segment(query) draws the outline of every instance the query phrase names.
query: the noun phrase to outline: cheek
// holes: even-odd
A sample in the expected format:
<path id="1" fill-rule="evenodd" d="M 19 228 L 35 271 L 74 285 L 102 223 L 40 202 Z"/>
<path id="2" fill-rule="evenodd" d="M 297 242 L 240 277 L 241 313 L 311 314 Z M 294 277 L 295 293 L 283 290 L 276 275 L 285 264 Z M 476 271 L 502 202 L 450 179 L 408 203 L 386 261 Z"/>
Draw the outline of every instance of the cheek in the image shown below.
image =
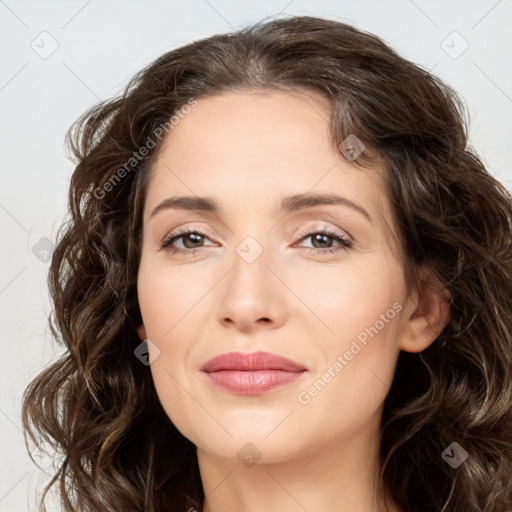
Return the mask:
<path id="1" fill-rule="evenodd" d="M 141 266 L 138 279 L 138 293 L 139 303 L 148 338 L 154 337 L 155 339 L 164 341 L 171 338 L 174 333 L 183 323 L 195 325 L 191 319 L 194 315 L 194 305 L 199 302 L 204 293 L 208 283 L 201 280 L 200 276 L 190 274 L 177 267 L 171 268 L 163 266 L 157 267 L 148 265 L 147 267 Z"/>
<path id="2" fill-rule="evenodd" d="M 348 320 L 342 323 L 341 319 L 335 325 L 337 335 L 327 342 L 318 344 L 316 362 L 309 380 L 298 391 L 296 399 L 311 432 L 320 431 L 327 437 L 341 435 L 351 437 L 362 431 L 378 417 L 392 382 L 399 351 L 396 341 L 397 317 L 389 319 L 396 310 L 388 308 L 382 310 L 392 312 L 388 317 L 388 324 L 381 320 L 374 321 L 379 310 L 373 307 L 366 311 L 367 324 L 361 322 L 360 318 L 355 319 L 348 314 L 342 316 Z"/>
<path id="3" fill-rule="evenodd" d="M 358 268 L 356 264 L 338 268 L 338 272 L 325 268 L 301 280 L 297 293 L 318 318 L 319 322 L 309 323 L 311 328 L 306 337 L 316 341 L 311 348 L 317 356 L 310 380 L 301 390 L 303 394 L 297 397 L 299 402 L 320 416 L 325 417 L 321 410 L 330 410 L 328 422 L 333 426 L 340 423 L 355 424 L 372 414 L 381 405 L 391 384 L 399 351 L 397 342 L 402 304 L 400 266 L 389 265 L 389 261 L 375 258 L 373 264 Z"/>
<path id="4" fill-rule="evenodd" d="M 325 347 L 342 350 L 344 344 L 378 322 L 378 330 L 382 329 L 381 315 L 385 315 L 385 320 L 390 320 L 386 325 L 386 332 L 391 323 L 396 324 L 393 320 L 396 312 L 391 306 L 402 298 L 400 283 L 401 275 L 400 267 L 379 255 L 355 257 L 342 264 L 334 265 L 319 265 L 315 268 L 286 270 L 287 274 L 286 280 L 302 304 L 303 317 L 316 331 Z"/>
<path id="5" fill-rule="evenodd" d="M 151 364 L 149 368 L 159 401 L 168 417 L 182 434 L 186 436 L 188 432 L 188 427 L 194 419 L 187 417 L 187 411 L 194 410 L 194 404 L 187 402 L 187 395 L 179 384 L 186 383 L 186 375 L 184 363 L 187 357 L 187 343 L 182 338 L 183 332 L 183 325 L 187 319 L 185 306 L 187 301 L 183 298 L 183 294 L 175 293 L 177 282 L 169 282 L 169 276 L 158 277 L 154 275 L 149 276 L 142 271 L 139 280 L 139 302 L 147 336 L 152 342 L 154 352 L 151 356 Z M 150 355 L 152 347 L 150 343 Z"/>
<path id="6" fill-rule="evenodd" d="M 158 356 L 151 359 L 150 371 L 159 400 L 167 415 L 182 434 L 186 436 L 192 435 L 191 428 L 195 421 L 193 411 L 197 416 L 197 404 L 185 390 L 190 388 L 189 380 L 192 376 L 191 356 L 201 334 L 200 330 L 203 323 L 199 317 L 200 307 L 196 307 L 205 293 L 204 287 L 209 285 L 196 273 L 187 273 L 177 267 L 171 268 L 164 265 L 154 265 L 141 263 L 138 279 L 138 298 L 147 336 L 158 348 Z"/>

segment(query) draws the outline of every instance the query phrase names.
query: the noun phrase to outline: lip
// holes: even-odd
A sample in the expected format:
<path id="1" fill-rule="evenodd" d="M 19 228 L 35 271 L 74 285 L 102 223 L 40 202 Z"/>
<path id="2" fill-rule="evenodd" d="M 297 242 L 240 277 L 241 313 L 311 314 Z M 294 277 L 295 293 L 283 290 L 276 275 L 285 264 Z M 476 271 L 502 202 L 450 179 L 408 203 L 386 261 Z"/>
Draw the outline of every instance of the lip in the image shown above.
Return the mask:
<path id="1" fill-rule="evenodd" d="M 262 394 L 300 379 L 308 371 L 304 366 L 291 360 L 275 354 L 261 351 L 250 353 L 231 352 L 215 357 L 204 364 L 201 369 L 212 384 L 235 394 L 246 395 L 253 395 Z"/>

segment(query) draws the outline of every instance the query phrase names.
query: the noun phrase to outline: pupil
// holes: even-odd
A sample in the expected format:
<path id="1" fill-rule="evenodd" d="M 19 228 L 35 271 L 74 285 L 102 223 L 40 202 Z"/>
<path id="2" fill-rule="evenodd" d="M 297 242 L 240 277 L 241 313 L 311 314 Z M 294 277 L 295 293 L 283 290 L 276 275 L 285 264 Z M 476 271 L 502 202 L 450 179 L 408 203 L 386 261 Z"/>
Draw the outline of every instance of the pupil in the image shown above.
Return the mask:
<path id="1" fill-rule="evenodd" d="M 329 237 L 326 235 L 320 234 L 318 234 L 314 236 L 313 239 L 316 243 L 317 240 L 320 244 L 327 244 L 328 246 L 328 241 Z M 322 240 L 323 238 L 323 242 Z"/>
<path id="2" fill-rule="evenodd" d="M 192 245 L 194 243 L 200 242 L 201 237 L 202 236 L 194 233 L 190 233 L 184 238 L 185 242 L 185 245 L 188 249 L 187 244 L 191 238 L 193 239 L 195 236 L 195 240 L 192 240 Z"/>

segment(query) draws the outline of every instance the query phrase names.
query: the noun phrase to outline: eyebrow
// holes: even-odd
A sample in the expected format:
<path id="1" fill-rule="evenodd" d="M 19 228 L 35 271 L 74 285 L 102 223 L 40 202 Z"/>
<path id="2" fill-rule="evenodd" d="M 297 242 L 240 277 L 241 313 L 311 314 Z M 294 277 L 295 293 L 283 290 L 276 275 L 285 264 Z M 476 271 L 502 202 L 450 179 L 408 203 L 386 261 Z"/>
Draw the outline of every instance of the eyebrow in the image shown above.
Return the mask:
<path id="1" fill-rule="evenodd" d="M 360 213 L 371 223 L 374 221 L 366 210 L 361 206 L 347 198 L 333 194 L 304 193 L 306 194 L 296 194 L 285 198 L 281 201 L 280 212 L 287 213 L 297 211 L 321 205 L 341 205 L 349 207 Z M 171 197 L 164 200 L 154 208 L 150 215 L 150 219 L 159 212 L 166 209 L 176 209 L 208 212 L 218 215 L 221 211 L 219 204 L 213 199 L 208 197 L 188 196 Z"/>

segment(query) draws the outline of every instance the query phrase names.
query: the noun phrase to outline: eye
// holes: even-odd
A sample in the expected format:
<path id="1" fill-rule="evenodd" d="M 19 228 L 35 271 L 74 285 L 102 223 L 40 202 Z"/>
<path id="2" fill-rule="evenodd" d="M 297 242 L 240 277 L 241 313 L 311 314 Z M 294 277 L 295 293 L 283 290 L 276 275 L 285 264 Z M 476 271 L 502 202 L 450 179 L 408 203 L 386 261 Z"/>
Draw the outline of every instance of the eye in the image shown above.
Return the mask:
<path id="1" fill-rule="evenodd" d="M 309 251 L 313 251 L 316 254 L 328 254 L 336 252 L 349 250 L 353 245 L 353 241 L 343 234 L 325 227 L 316 230 L 303 232 L 301 235 L 300 241 L 311 239 L 313 247 L 301 247 Z M 173 254 L 179 253 L 192 254 L 205 247 L 204 242 L 209 237 L 195 228 L 186 228 L 171 233 L 162 241 L 160 249 L 167 251 Z M 173 246 L 178 240 L 183 244 L 182 248 Z M 333 241 L 337 245 L 332 246 Z"/>
<path id="2" fill-rule="evenodd" d="M 301 234 L 301 241 L 307 240 L 309 238 L 311 239 L 313 247 L 304 247 L 304 248 L 317 254 L 323 254 L 349 250 L 353 246 L 353 242 L 343 234 L 325 227 L 323 227 L 314 231 L 308 231 Z M 332 243 L 334 240 L 338 245 L 333 247 Z M 320 247 L 315 247 L 316 245 Z"/>
<path id="3" fill-rule="evenodd" d="M 169 234 L 162 242 L 160 249 L 166 250 L 172 254 L 179 253 L 190 253 L 194 254 L 195 250 L 201 249 L 203 246 L 202 244 L 207 237 L 205 234 L 194 228 L 186 228 Z M 181 240 L 184 246 L 183 248 L 177 248 L 172 246 L 177 240 Z"/>

